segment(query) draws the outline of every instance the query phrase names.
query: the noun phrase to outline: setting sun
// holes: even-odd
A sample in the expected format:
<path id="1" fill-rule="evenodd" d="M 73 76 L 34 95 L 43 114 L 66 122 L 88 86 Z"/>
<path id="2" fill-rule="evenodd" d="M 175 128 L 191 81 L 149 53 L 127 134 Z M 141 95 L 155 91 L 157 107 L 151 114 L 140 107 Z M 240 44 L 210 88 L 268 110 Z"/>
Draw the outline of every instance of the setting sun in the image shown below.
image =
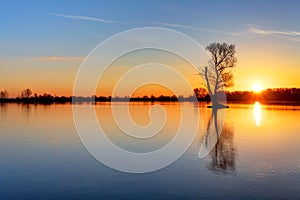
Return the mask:
<path id="1" fill-rule="evenodd" d="M 253 85 L 253 91 L 257 93 L 261 92 L 263 89 L 262 85 L 258 83 L 255 83 L 255 85 Z"/>

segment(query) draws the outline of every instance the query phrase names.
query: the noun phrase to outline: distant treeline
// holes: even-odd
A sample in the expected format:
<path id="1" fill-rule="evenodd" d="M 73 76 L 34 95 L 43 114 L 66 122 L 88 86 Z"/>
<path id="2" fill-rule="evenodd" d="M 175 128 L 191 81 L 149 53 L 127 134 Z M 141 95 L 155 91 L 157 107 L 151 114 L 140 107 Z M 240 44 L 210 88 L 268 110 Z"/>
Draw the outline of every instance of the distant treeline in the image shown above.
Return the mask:
<path id="1" fill-rule="evenodd" d="M 10 103 L 8 102 L 33 103 L 49 104 L 54 103 L 67 103 L 94 102 L 123 102 L 127 101 L 136 102 L 168 102 L 187 101 L 193 101 L 195 97 L 192 96 L 188 97 L 179 96 L 178 98 L 175 96 L 167 96 L 161 95 L 158 97 L 153 96 L 149 97 L 148 96 L 138 97 L 126 97 L 96 96 L 84 97 L 68 96 L 70 97 L 63 96 L 57 97 L 59 96 L 53 96 L 49 94 L 45 94 L 43 95 L 38 95 L 37 97 L 33 96 L 26 98 L 19 98 L 21 97 L 14 98 L 10 98 L 0 99 L 0 102 L 4 103 L 5 102 Z"/>
<path id="2" fill-rule="evenodd" d="M 140 97 L 124 97 L 98 96 L 82 97 L 68 96 L 70 97 L 62 96 L 52 96 L 51 94 L 45 93 L 41 95 L 33 94 L 31 89 L 26 89 L 21 92 L 21 95 L 16 98 L 9 98 L 7 90 L 0 91 L 0 103 L 10 102 L 31 103 L 51 104 L 52 103 L 93 102 L 122 102 L 126 101 L 139 102 L 166 102 L 189 101 L 193 101 L 196 96 L 198 101 L 205 102 L 210 102 L 210 97 L 206 89 L 202 88 L 195 88 L 194 91 L 194 96 L 190 95 L 189 97 L 179 96 L 167 96 L 161 95 L 157 97 L 151 95 L 150 97 L 146 96 Z M 242 91 L 226 92 L 227 102 L 244 102 L 263 101 L 267 102 L 278 101 L 282 102 L 287 101 L 293 101 L 300 102 L 300 88 L 278 88 L 274 89 L 269 89 L 262 91 L 258 93 L 246 91 Z"/>
<path id="3" fill-rule="evenodd" d="M 227 101 L 236 101 L 243 102 L 252 101 L 271 102 L 280 102 L 295 101 L 300 101 L 300 89 L 298 88 L 277 88 L 273 89 L 267 89 L 262 91 L 258 93 L 252 92 L 243 91 L 239 92 L 235 91 L 236 92 L 226 92 Z"/>
<path id="4" fill-rule="evenodd" d="M 267 102 L 274 101 L 300 101 L 300 88 L 276 88 L 272 89 L 267 89 L 262 91 L 258 93 L 251 91 L 234 91 L 232 92 L 226 91 L 226 98 L 228 102 L 244 102 L 263 101 Z M 199 101 L 210 101 L 210 97 L 206 89 L 202 88 L 198 88 L 194 89 L 196 95 Z"/>

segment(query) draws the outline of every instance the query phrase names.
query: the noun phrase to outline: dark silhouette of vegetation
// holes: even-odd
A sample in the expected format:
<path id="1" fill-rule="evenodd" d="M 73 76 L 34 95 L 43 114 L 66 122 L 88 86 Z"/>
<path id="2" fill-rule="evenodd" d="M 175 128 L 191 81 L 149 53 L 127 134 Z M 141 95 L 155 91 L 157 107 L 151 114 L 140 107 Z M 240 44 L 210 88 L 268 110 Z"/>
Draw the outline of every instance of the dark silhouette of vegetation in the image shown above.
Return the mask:
<path id="1" fill-rule="evenodd" d="M 300 102 L 300 88 L 276 88 L 272 89 L 267 89 L 262 91 L 258 93 L 251 91 L 231 91 L 233 92 L 226 91 L 226 96 L 227 102 L 246 103 L 252 103 L 256 101 L 258 101 L 262 103 L 285 103 Z M 196 88 L 194 90 L 198 100 L 199 101 L 207 102 L 211 101 L 209 93 L 203 88 Z"/>
<path id="2" fill-rule="evenodd" d="M 32 94 L 32 90 L 28 88 L 26 89 L 24 89 L 21 93 L 21 97 L 24 99 L 29 99 Z"/>
<path id="3" fill-rule="evenodd" d="M 195 87 L 194 92 L 199 102 L 200 101 L 204 102 L 209 102 L 211 101 L 210 96 L 208 92 L 205 88 L 196 88 Z"/>
<path id="4" fill-rule="evenodd" d="M 226 92 L 227 101 L 232 102 L 239 102 L 243 103 L 247 102 L 251 103 L 255 101 L 259 101 L 263 103 L 274 103 L 295 102 L 299 102 L 300 100 L 300 89 L 298 88 L 276 88 L 274 89 L 267 89 L 258 93 L 246 91 L 244 91 Z"/>
<path id="5" fill-rule="evenodd" d="M 0 91 L 0 99 L 2 100 L 7 99 L 9 95 L 7 91 L 8 90 L 2 90 L 4 91 Z"/>
<path id="6" fill-rule="evenodd" d="M 235 56 L 236 51 L 235 49 L 235 45 L 231 44 L 229 45 L 226 43 L 211 43 L 205 48 L 210 54 L 211 58 L 209 61 L 207 66 L 200 73 L 204 78 L 208 92 L 210 96 L 212 103 L 212 108 L 220 108 L 225 106 L 221 105 L 218 100 L 218 94 L 220 90 L 224 90 L 224 88 L 228 88 L 234 86 L 232 70 L 236 66 L 237 59 Z"/>
<path id="7" fill-rule="evenodd" d="M 31 103 L 40 103 L 44 104 L 59 103 L 69 103 L 92 102 L 123 102 L 127 101 L 134 102 L 175 102 L 182 101 L 193 102 L 195 95 L 199 102 L 211 102 L 211 97 L 208 91 L 204 88 L 194 88 L 194 94 L 187 97 L 181 95 L 177 97 L 175 95 L 169 96 L 161 95 L 157 97 L 153 96 L 134 97 L 124 96 L 126 97 L 96 96 L 95 95 L 88 97 L 62 96 L 54 96 L 48 93 L 44 93 L 40 95 L 33 93 L 31 89 L 26 89 L 21 92 L 21 97 L 13 98 L 8 98 L 8 93 L 6 90 L 0 91 L 0 103 L 10 102 Z M 227 103 L 228 102 L 252 103 L 256 101 L 260 101 L 262 103 L 291 103 L 296 102 L 300 103 L 300 88 L 277 88 L 275 89 L 268 89 L 257 93 L 250 91 L 242 91 L 226 92 Z"/>

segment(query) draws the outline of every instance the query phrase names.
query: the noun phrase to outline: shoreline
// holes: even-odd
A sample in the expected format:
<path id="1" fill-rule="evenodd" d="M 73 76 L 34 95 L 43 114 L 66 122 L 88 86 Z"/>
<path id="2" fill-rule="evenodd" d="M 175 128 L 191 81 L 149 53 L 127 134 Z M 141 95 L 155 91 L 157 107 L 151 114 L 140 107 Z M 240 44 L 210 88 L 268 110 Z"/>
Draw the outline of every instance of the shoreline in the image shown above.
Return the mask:
<path id="1" fill-rule="evenodd" d="M 43 100 L 41 101 L 28 99 L 30 100 L 16 99 L 0 99 L 0 104 L 38 104 L 42 105 L 59 104 L 71 104 L 102 103 L 123 103 L 127 102 L 132 103 L 172 103 L 187 102 L 193 103 L 194 101 L 190 98 L 178 100 L 178 99 L 167 100 L 165 99 L 151 99 L 147 100 L 141 99 L 127 99 L 123 98 L 102 100 L 93 100 L 89 98 L 87 99 L 80 99 L 72 100 L 72 98 L 67 98 L 69 99 L 61 100 L 49 100 L 47 101 Z M 263 105 L 281 105 L 300 106 L 300 100 L 298 101 L 292 100 L 294 101 L 290 101 L 262 100 L 256 100 L 240 101 L 236 101 L 238 100 L 232 101 L 228 100 L 225 105 L 236 104 L 248 104 L 250 105 L 255 103 L 258 102 Z M 204 100 L 202 99 L 198 99 L 198 103 L 202 103 L 211 104 L 211 101 Z"/>

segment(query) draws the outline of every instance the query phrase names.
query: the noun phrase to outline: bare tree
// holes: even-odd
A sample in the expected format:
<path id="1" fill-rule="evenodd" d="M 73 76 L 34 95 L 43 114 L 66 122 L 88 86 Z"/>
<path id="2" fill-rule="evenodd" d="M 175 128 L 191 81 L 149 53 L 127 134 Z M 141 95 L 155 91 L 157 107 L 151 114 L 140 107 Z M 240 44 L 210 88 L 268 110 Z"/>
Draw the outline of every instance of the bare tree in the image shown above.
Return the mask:
<path id="1" fill-rule="evenodd" d="M 7 91 L 8 90 L 4 90 L 0 92 L 0 99 L 4 99 L 8 98 L 9 95 Z"/>
<path id="2" fill-rule="evenodd" d="M 23 90 L 21 94 L 22 98 L 24 98 L 28 99 L 32 94 L 32 90 L 28 88 L 24 90 Z"/>
<path id="3" fill-rule="evenodd" d="M 210 54 L 211 58 L 208 63 L 208 64 L 200 74 L 204 77 L 206 86 L 208 90 L 213 105 L 212 106 L 213 108 L 217 108 L 221 106 L 218 101 L 217 95 L 219 91 L 225 88 L 231 87 L 234 85 L 233 78 L 232 70 L 236 65 L 237 59 L 235 56 L 236 51 L 235 49 L 235 45 L 231 44 L 223 43 L 211 43 L 205 48 Z"/>

